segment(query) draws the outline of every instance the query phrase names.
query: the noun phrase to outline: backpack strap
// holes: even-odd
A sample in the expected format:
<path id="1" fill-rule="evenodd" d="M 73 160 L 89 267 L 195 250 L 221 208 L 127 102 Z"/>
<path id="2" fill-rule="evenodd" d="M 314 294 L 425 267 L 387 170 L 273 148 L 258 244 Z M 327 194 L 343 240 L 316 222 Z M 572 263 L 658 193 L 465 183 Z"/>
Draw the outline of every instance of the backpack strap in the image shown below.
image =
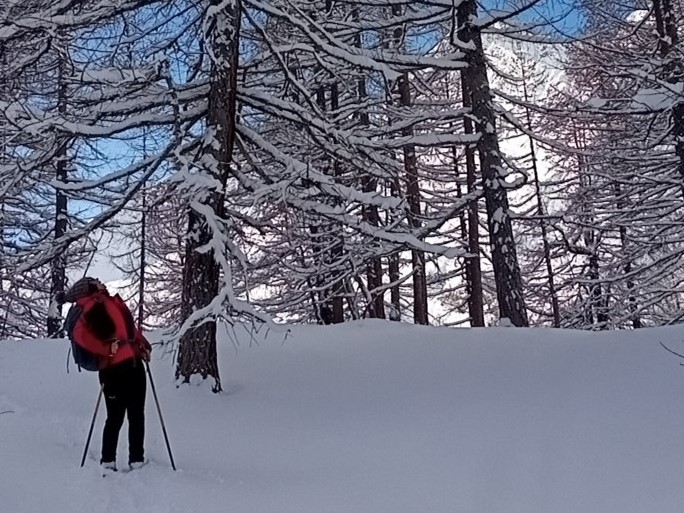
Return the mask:
<path id="1" fill-rule="evenodd" d="M 118 329 L 122 332 L 125 332 L 127 341 L 131 342 L 137 339 L 137 329 L 132 315 L 129 309 L 119 294 L 114 295 L 107 298 L 116 308 L 116 314 L 114 315 L 115 321 L 118 325 Z"/>
<path id="2" fill-rule="evenodd" d="M 106 357 L 110 356 L 110 344 L 97 338 L 89 329 L 82 313 L 88 310 L 95 302 L 101 300 L 96 296 L 90 296 L 81 299 L 76 303 L 81 309 L 80 314 L 74 325 L 72 337 L 74 342 L 88 351 L 100 357 Z"/>

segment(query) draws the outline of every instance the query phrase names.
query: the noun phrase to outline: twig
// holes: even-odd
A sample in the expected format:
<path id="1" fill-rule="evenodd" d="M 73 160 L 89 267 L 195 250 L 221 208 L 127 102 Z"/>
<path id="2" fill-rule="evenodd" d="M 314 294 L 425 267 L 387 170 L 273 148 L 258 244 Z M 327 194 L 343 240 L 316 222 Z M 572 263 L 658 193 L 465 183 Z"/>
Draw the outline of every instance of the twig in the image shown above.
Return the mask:
<path id="1" fill-rule="evenodd" d="M 12 413 L 16 413 L 12 410 L 8 410 L 0 412 L 0 416 L 2 414 Z"/>
<path id="2" fill-rule="evenodd" d="M 681 354 L 676 352 L 668 347 L 662 342 L 659 342 L 659 343 L 664 349 L 682 359 L 684 359 L 684 355 Z M 680 363 L 680 365 L 684 366 L 684 363 Z"/>

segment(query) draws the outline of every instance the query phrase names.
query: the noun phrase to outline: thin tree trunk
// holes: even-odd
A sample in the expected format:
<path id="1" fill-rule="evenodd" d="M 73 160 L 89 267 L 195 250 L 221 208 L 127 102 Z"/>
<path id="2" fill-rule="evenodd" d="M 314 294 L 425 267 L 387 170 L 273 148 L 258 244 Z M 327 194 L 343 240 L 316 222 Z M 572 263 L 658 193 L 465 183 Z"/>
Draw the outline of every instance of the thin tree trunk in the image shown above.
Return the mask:
<path id="1" fill-rule="evenodd" d="M 488 80 L 486 62 L 480 32 L 474 22 L 477 18 L 477 3 L 473 0 L 466 0 L 458 6 L 457 14 L 461 40 L 465 43 L 464 50 L 469 65 L 464 71 L 464 79 L 471 89 L 472 109 L 481 136 L 478 143 L 483 187 L 488 217 L 488 223 L 492 252 L 492 262 L 495 278 L 500 317 L 509 319 L 514 326 L 527 326 L 528 322 L 523 293 L 522 279 L 518 261 L 509 208 L 505 178 L 498 143 L 496 128 L 496 116 Z"/>
<path id="2" fill-rule="evenodd" d="M 316 307 L 315 309 L 319 323 L 326 325 L 332 324 L 334 315 L 329 291 L 325 286 L 328 279 L 327 275 L 319 271 L 315 277 L 317 291 L 316 298 Z M 313 257 L 315 262 L 318 263 L 325 261 L 325 254 L 323 250 L 325 243 L 320 232 L 325 230 L 319 230 L 319 226 L 317 220 L 313 219 L 309 227 L 314 252 Z M 327 105 L 325 92 L 325 88 L 321 85 L 316 91 L 316 102 L 321 110 L 325 113 Z"/>
<path id="3" fill-rule="evenodd" d="M 50 300 L 52 304 L 48 315 L 47 326 L 47 337 L 63 337 L 62 322 L 62 306 L 54 301 L 56 294 L 64 292 L 66 284 L 66 252 L 61 252 L 51 261 L 51 281 Z M 67 228 L 67 197 L 60 189 L 56 189 L 55 206 L 54 239 L 58 240 L 66 234 Z M 56 181 L 62 183 L 66 183 L 68 167 L 68 152 L 69 138 L 59 134 L 57 142 L 59 146 L 56 155 Z M 66 54 L 58 56 L 58 111 L 61 116 L 65 115 L 67 111 Z M 62 48 L 62 52 L 66 53 L 66 49 Z"/>
<path id="4" fill-rule="evenodd" d="M 672 115 L 673 121 L 673 133 L 675 140 L 675 151 L 678 158 L 677 167 L 682 181 L 681 186 L 683 198 L 684 196 L 684 101 L 674 106 Z"/>
<path id="5" fill-rule="evenodd" d="M 389 320 L 394 321 L 402 321 L 401 291 L 399 282 L 400 278 L 400 253 L 396 252 L 389 255 L 388 260 L 388 277 L 391 284 L 390 291 L 390 307 Z M 399 181 L 394 179 L 390 185 L 390 194 L 394 197 L 400 197 L 401 193 Z"/>
<path id="6" fill-rule="evenodd" d="M 398 252 L 388 256 L 388 275 L 390 283 L 395 283 L 390 289 L 390 309 L 389 320 L 394 321 L 401 321 L 402 310 L 401 301 L 401 295 L 400 286 L 398 282 L 400 278 L 400 260 Z"/>
<path id="7" fill-rule="evenodd" d="M 345 287 L 341 277 L 342 272 L 339 270 L 332 272 L 334 284 L 332 291 L 333 323 L 344 323 L 344 297 Z M 331 261 L 337 263 L 342 257 L 344 242 L 344 231 L 338 228 L 336 238 L 331 253 Z M 330 103 L 331 111 L 337 111 L 339 108 L 339 91 L 338 84 L 335 82 L 331 84 L 331 94 Z M 333 173 L 336 179 L 340 179 L 342 172 L 340 162 L 336 159 L 333 163 Z"/>
<path id="8" fill-rule="evenodd" d="M 546 214 L 543 202 L 535 143 L 531 136 L 528 136 L 535 184 L 535 191 L 537 203 L 537 214 L 540 219 L 545 264 L 546 265 L 549 294 L 551 298 L 553 321 L 553 325 L 556 329 L 560 327 L 560 311 L 558 297 L 555 284 L 554 277 L 553 265 L 551 257 L 551 250 L 547 231 L 546 220 Z M 530 102 L 527 87 L 527 81 L 523 64 L 522 71 L 524 98 L 526 103 Z M 525 107 L 527 127 L 530 134 L 532 130 L 532 122 L 529 108 Z"/>
<path id="9" fill-rule="evenodd" d="M 641 320 L 637 312 L 638 308 L 635 293 L 635 284 L 633 279 L 629 277 L 632 270 L 632 262 L 629 253 L 629 242 L 626 225 L 621 224 L 619 230 L 622 254 L 624 259 L 624 265 L 623 270 L 627 277 L 628 306 L 631 316 L 632 326 L 635 330 L 642 327 Z M 615 183 L 614 188 L 617 201 L 617 207 L 621 212 L 627 207 L 622 199 L 621 187 L 619 183 Z"/>
<path id="10" fill-rule="evenodd" d="M 4 339 L 8 337 L 6 327 L 9 310 L 9 298 L 5 297 L 5 278 L 8 273 L 5 254 L 6 249 L 5 242 L 5 226 L 6 224 L 5 213 L 6 215 L 4 197 L 0 202 L 0 298 L 3 304 L 3 321 L 0 327 L 0 339 Z M 0 93 L 1 95 L 0 100 L 6 101 L 9 95 L 9 87 L 5 73 L 7 62 L 6 52 L 4 46 L 0 46 Z M 7 165 L 7 137 L 6 126 L 3 125 L 0 129 L 2 130 L 1 139 L 2 145 L 0 157 L 0 162 L 3 166 Z"/>
<path id="11" fill-rule="evenodd" d="M 466 258 L 463 265 L 465 276 L 467 299 L 469 313 L 469 317 L 472 326 L 473 306 L 471 288 L 471 282 L 470 269 L 468 263 L 468 258 Z M 458 181 L 461 173 L 458 160 L 459 160 L 458 150 L 456 146 L 452 146 L 452 159 L 456 181 L 456 187 L 457 197 L 459 200 L 463 198 L 463 193 L 461 185 Z M 459 213 L 459 224 L 461 235 L 461 239 L 464 241 L 468 240 L 467 214 L 464 210 Z"/>
<path id="12" fill-rule="evenodd" d="M 382 288 L 382 281 L 383 271 L 381 258 L 379 257 L 371 257 L 366 263 L 367 270 L 366 275 L 368 285 L 367 287 L 370 292 L 371 297 L 368 307 L 368 313 L 370 318 L 385 318 L 384 291 Z M 364 221 L 373 226 L 380 226 L 380 218 L 378 208 L 374 205 L 364 206 L 362 212 Z M 377 187 L 377 180 L 369 174 L 362 178 L 362 187 L 364 192 L 375 192 Z M 358 86 L 357 90 L 359 101 L 362 102 L 366 100 L 368 95 L 367 90 L 366 76 L 362 76 L 358 81 Z M 364 111 L 360 116 L 359 122 L 361 126 L 366 127 L 370 126 L 370 119 L 368 113 Z M 357 7 L 353 11 L 352 16 L 355 22 L 359 22 L 359 12 Z M 358 48 L 362 48 L 362 43 L 360 33 L 356 38 L 355 42 Z"/>
<path id="13" fill-rule="evenodd" d="M 407 144 L 403 149 L 404 164 L 407 184 L 406 191 L 410 212 L 409 219 L 412 227 L 417 228 L 421 226 L 420 217 L 421 213 L 420 196 L 420 190 L 415 147 Z M 425 253 L 414 248 L 411 252 L 413 271 L 414 313 L 414 323 L 419 324 L 428 324 L 428 312 L 427 289 L 425 262 Z M 411 105 L 410 85 L 408 75 L 404 74 L 398 79 L 398 87 L 400 98 L 400 106 L 407 107 Z M 406 136 L 413 135 L 413 128 L 406 128 L 401 132 Z"/>
<path id="14" fill-rule="evenodd" d="M 345 285 L 341 276 L 341 271 L 333 268 L 341 258 L 344 244 L 342 230 L 335 229 L 334 225 L 323 222 L 319 233 L 318 226 L 312 225 L 310 229 L 313 237 L 320 233 L 317 238 L 317 244 L 321 249 L 319 253 L 319 258 L 326 268 L 330 269 L 317 276 L 317 280 L 320 290 L 318 294 L 320 303 L 317 309 L 319 322 L 326 324 L 344 323 L 344 307 Z M 322 112 L 338 110 L 339 106 L 339 94 L 338 85 L 334 80 L 334 76 L 329 88 L 330 101 L 328 106 L 327 94 L 328 86 L 324 83 L 319 86 L 316 92 L 316 101 Z M 341 176 L 342 172 L 340 162 L 334 158 L 330 156 L 327 168 L 335 178 Z M 334 4 L 332 0 L 326 0 L 323 17 L 331 17 Z M 312 19 L 317 21 L 320 13 L 314 9 L 311 13 Z M 316 72 L 322 72 L 323 68 L 318 66 Z"/>
<path id="15" fill-rule="evenodd" d="M 658 50 L 661 58 L 666 61 L 664 73 L 666 80 L 672 83 L 676 83 L 681 79 L 681 75 L 684 70 L 684 64 L 682 60 L 681 53 L 673 55 L 671 50 L 677 47 L 679 40 L 676 15 L 670 0 L 654 0 L 653 5 L 656 21 L 656 30 L 658 37 Z M 684 197 L 684 101 L 680 101 L 672 107 L 672 117 L 675 152 L 678 158 L 677 168 L 682 181 L 681 186 L 682 193 Z"/>
<path id="16" fill-rule="evenodd" d="M 414 324 L 429 324 L 428 311 L 427 285 L 425 263 L 425 253 L 414 248 L 411 252 L 413 273 L 412 279 L 413 287 L 413 310 Z M 406 181 L 406 195 L 409 207 L 409 223 L 414 229 L 421 226 L 420 218 L 421 214 L 420 191 L 416 153 L 414 145 L 404 145 L 403 150 L 403 156 Z M 409 78 L 408 73 L 404 73 L 398 78 L 397 87 L 400 107 L 410 107 L 412 103 Z M 404 27 L 398 27 L 393 33 L 393 43 L 396 51 L 403 45 Z M 398 16 L 402 14 L 404 6 L 398 4 L 392 6 L 392 14 Z M 408 137 L 413 135 L 413 127 L 404 127 L 401 134 Z"/>
<path id="17" fill-rule="evenodd" d="M 591 226 L 594 219 L 592 207 L 582 203 L 582 221 L 585 226 L 582 230 L 582 238 L 586 249 L 589 255 L 589 259 L 587 276 L 590 282 L 588 289 L 588 307 L 584 316 L 588 325 L 591 325 L 600 329 L 606 329 L 608 318 L 604 308 L 604 290 L 599 280 L 600 276 L 600 267 L 598 255 L 598 235 Z M 578 154 L 578 162 L 580 189 L 587 191 L 591 190 L 592 182 L 588 167 L 583 155 Z M 573 121 L 573 136 L 576 148 L 582 149 L 586 146 L 581 138 Z"/>
<path id="18" fill-rule="evenodd" d="M 369 292 L 371 296 L 369 307 L 369 316 L 372 318 L 379 318 L 383 319 L 386 317 L 384 301 L 384 293 L 382 279 L 383 274 L 382 261 L 380 257 L 371 257 L 367 263 L 367 280 Z M 364 207 L 366 220 L 371 226 L 379 226 L 379 215 L 376 205 L 369 207 Z M 369 192 L 375 189 L 375 185 L 370 185 L 364 188 L 364 192 Z"/>
<path id="19" fill-rule="evenodd" d="M 143 328 L 145 307 L 144 309 L 145 298 L 144 294 L 147 263 L 146 258 L 146 253 L 147 209 L 147 199 L 145 189 L 142 190 L 142 214 L 141 218 L 140 253 L 139 283 L 138 292 L 138 310 L 137 314 L 138 318 L 137 322 L 139 330 Z"/>
<path id="20" fill-rule="evenodd" d="M 402 309 L 400 279 L 401 252 L 397 251 L 388 256 L 388 275 L 390 284 L 390 306 L 389 319 L 392 321 L 401 321 L 403 313 Z M 402 42 L 403 32 L 403 27 L 396 27 L 390 37 L 386 37 L 390 34 L 384 34 L 383 45 L 384 49 L 393 49 L 398 50 Z M 395 198 L 402 198 L 402 193 L 401 182 L 399 176 L 394 176 L 387 185 L 390 195 Z M 391 11 L 394 16 L 401 15 L 403 7 L 398 4 L 391 7 Z M 386 222 L 390 225 L 393 221 L 388 212 Z M 391 91 L 388 97 L 388 101 L 393 104 L 394 100 Z M 397 156 L 395 152 L 391 151 L 392 158 L 396 160 Z M 390 115 L 387 122 L 391 125 L 393 120 Z"/>
<path id="21" fill-rule="evenodd" d="M 400 278 L 400 253 L 396 252 L 388 255 L 388 276 L 390 284 L 390 305 L 389 320 L 394 321 L 402 321 L 401 291 L 399 282 Z M 400 186 L 398 180 L 394 180 L 390 185 L 390 194 L 394 197 L 400 197 L 401 193 Z"/>
<path id="22" fill-rule="evenodd" d="M 477 200 L 472 200 L 467 209 L 468 223 L 468 245 L 470 256 L 466 259 L 467 279 L 467 289 L 469 301 L 470 326 L 475 327 L 485 327 L 480 251 L 479 234 L 479 209 Z M 467 190 L 469 194 L 475 190 L 477 178 L 477 174 L 474 150 L 474 146 L 468 144 L 465 149 Z M 461 73 L 462 101 L 465 108 L 472 108 L 471 91 L 468 82 Z M 464 119 L 464 133 L 468 135 L 475 133 L 471 117 L 467 116 Z"/>
<path id="23" fill-rule="evenodd" d="M 322 273 L 318 277 L 320 304 L 318 308 L 320 322 L 327 325 L 344 322 L 344 286 L 341 280 L 339 271 L 333 270 Z M 321 231 L 315 223 L 310 226 L 310 231 L 316 245 L 321 248 L 318 252 L 318 257 L 326 268 L 333 266 L 341 256 L 343 244 L 341 230 L 333 230 L 333 226 L 323 223 Z M 328 104 L 326 96 L 326 85 L 321 85 L 316 92 L 316 100 L 319 107 L 324 112 L 328 110 Z M 336 83 L 330 86 L 330 110 L 338 109 L 338 92 Z M 334 177 L 341 176 L 340 162 L 334 161 L 328 166 Z M 333 231 L 337 235 L 330 236 Z"/>
<path id="24" fill-rule="evenodd" d="M 242 9 L 241 0 L 212 0 L 211 5 L 216 9 L 212 36 L 213 52 L 216 57 L 212 71 L 209 95 L 207 127 L 213 137 L 208 137 L 208 146 L 205 150 L 210 157 L 209 173 L 225 188 L 230 172 L 234 143 L 237 106 L 237 84 L 239 69 L 239 49 Z M 213 251 L 197 251 L 212 240 L 212 232 L 203 214 L 192 208 L 189 215 L 187 246 L 182 300 L 185 319 L 194 311 L 208 306 L 218 293 L 220 270 Z M 218 392 L 222 389 L 217 360 L 216 321 L 212 320 L 199 326 L 191 328 L 182 336 L 179 347 L 176 371 L 176 378 L 188 383 L 192 375 L 199 374 L 205 379 L 210 376 L 214 379 L 213 391 Z M 223 190 L 213 190 L 200 202 L 210 208 L 218 218 L 224 218 Z"/>

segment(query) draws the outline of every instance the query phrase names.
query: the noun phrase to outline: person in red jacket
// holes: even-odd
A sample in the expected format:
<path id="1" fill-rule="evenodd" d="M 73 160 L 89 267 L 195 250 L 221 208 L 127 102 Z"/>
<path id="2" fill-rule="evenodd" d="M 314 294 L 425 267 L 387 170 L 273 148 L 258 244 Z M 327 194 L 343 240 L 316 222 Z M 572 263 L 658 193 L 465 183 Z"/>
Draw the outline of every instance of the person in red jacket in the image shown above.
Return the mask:
<path id="1" fill-rule="evenodd" d="M 102 439 L 101 464 L 106 471 L 117 471 L 116 457 L 119 434 L 126 414 L 128 418 L 129 464 L 132 469 L 144 465 L 144 445 L 145 425 L 144 414 L 146 391 L 146 379 L 144 363 L 150 360 L 151 346 L 134 323 L 132 314 L 119 295 L 111 296 L 103 283 L 97 279 L 86 277 L 76 282 L 64 295 L 64 301 L 75 303 L 83 309 L 85 318 L 74 326 L 73 337 L 80 345 L 99 357 L 99 380 L 103 388 L 107 413 Z"/>

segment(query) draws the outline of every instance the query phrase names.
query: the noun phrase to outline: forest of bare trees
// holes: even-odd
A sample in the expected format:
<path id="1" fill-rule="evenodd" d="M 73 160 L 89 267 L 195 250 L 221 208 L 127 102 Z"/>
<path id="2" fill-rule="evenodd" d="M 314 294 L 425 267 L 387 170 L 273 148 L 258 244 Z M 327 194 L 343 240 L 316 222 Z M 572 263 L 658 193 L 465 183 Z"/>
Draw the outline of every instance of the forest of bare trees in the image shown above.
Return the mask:
<path id="1" fill-rule="evenodd" d="M 222 389 L 216 358 L 218 332 L 235 323 L 303 322 L 329 324 L 370 317 L 423 324 L 472 326 L 503 325 L 590 329 L 636 328 L 681 322 L 684 313 L 684 4 L 679 0 L 615 2 L 583 0 L 570 4 L 524 0 L 484 3 L 463 1 L 203 0 L 0 0 L 0 338 L 61 335 L 62 310 L 52 300 L 106 251 L 121 276 L 126 299 L 135 305 L 138 321 L 150 329 L 163 328 L 177 349 L 177 379 L 188 382 L 193 375 L 211 379 L 215 390 Z"/>

